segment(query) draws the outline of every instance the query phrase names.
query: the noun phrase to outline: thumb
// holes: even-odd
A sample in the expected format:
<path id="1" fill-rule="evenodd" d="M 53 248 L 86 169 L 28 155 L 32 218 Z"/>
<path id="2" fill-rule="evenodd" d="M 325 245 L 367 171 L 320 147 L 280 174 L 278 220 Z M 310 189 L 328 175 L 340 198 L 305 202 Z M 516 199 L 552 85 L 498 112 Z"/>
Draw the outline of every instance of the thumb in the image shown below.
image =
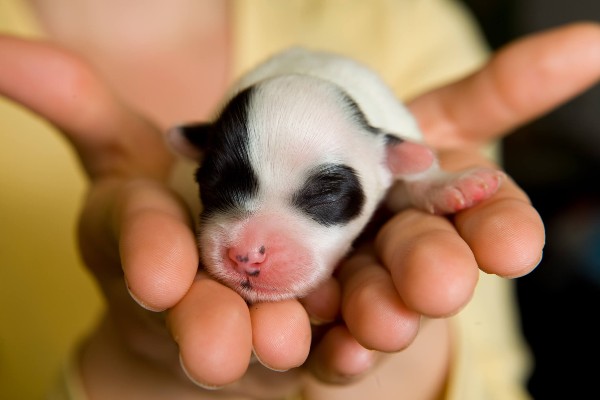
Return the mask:
<path id="1" fill-rule="evenodd" d="M 600 79 L 600 23 L 575 23 L 532 35 L 516 41 L 499 50 L 482 69 L 464 79 L 428 93 L 410 102 L 409 107 L 416 116 L 429 142 L 439 148 L 457 147 L 467 144 L 478 144 L 495 139 L 520 125 L 540 116 L 591 87 Z"/>
<path id="2" fill-rule="evenodd" d="M 84 168 L 92 179 L 113 174 L 143 175 L 163 178 L 171 159 L 160 133 L 157 128 L 121 103 L 88 64 L 74 54 L 49 43 L 0 35 L 0 93 L 38 114 L 60 129 L 76 150 Z"/>

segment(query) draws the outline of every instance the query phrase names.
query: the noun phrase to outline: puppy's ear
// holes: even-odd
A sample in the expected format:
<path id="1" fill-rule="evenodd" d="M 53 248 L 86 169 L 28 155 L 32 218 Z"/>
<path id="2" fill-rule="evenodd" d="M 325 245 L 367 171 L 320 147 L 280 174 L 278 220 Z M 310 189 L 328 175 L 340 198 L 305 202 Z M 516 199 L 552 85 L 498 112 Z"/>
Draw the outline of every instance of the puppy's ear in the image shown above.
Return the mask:
<path id="1" fill-rule="evenodd" d="M 421 143 L 404 139 L 398 136 L 390 134 L 386 134 L 386 164 L 393 176 L 400 179 L 423 173 L 431 169 L 437 168 L 437 159 L 432 149 Z"/>
<path id="2" fill-rule="evenodd" d="M 194 124 L 188 124 L 176 126 L 168 130 L 166 137 L 168 145 L 175 153 L 192 160 L 200 162 L 206 148 L 211 132 L 213 128 L 213 124 L 209 123 L 198 123 Z"/>

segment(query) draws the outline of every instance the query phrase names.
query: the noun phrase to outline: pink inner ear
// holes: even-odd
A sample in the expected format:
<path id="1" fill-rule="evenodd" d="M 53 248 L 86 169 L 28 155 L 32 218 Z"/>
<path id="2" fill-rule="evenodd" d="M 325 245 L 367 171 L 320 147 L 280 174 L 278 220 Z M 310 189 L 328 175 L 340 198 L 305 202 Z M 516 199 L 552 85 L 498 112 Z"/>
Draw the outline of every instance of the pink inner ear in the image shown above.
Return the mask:
<path id="1" fill-rule="evenodd" d="M 386 161 L 389 169 L 395 177 L 405 176 L 415 174 L 426 171 L 434 165 L 436 161 L 436 157 L 432 149 L 422 144 L 409 141 L 403 141 L 398 143 L 389 144 L 386 149 L 387 153 L 387 157 Z"/>
<path id="2" fill-rule="evenodd" d="M 190 143 L 184 135 L 180 127 L 176 126 L 168 130 L 166 134 L 166 139 L 169 146 L 176 153 L 186 158 L 196 161 L 201 161 L 202 155 L 202 151 L 197 147 Z"/>

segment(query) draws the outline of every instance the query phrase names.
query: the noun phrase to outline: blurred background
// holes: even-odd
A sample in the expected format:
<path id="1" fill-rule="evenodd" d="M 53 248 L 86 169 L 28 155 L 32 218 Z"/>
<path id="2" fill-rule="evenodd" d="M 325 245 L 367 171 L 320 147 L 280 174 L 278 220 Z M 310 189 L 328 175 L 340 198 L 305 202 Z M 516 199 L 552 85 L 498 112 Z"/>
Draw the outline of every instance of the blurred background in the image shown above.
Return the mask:
<path id="1" fill-rule="evenodd" d="M 543 260 L 536 270 L 527 276 L 517 279 L 518 298 L 521 309 L 522 326 L 535 358 L 535 371 L 527 385 L 534 399 L 590 398 L 591 394 L 598 393 L 598 362 L 600 358 L 600 177 L 600 84 L 590 90 L 548 115 L 520 129 L 504 141 L 504 165 L 509 174 L 524 188 L 542 217 L 546 227 L 547 241 Z M 580 20 L 600 21 L 600 0 L 464 0 L 475 15 L 491 46 L 497 48 L 513 39 L 529 33 Z"/>
<path id="2" fill-rule="evenodd" d="M 100 294 L 90 274 L 83 268 L 78 256 L 75 235 L 76 222 L 85 191 L 85 178 L 69 145 L 48 123 L 0 96 L 0 400 L 40 400 L 55 380 L 69 350 L 95 323 L 103 305 Z M 37 37 L 36 23 L 28 19 L 30 13 L 22 9 L 23 1 L 0 0 L 0 32 L 8 32 L 27 37 Z"/>

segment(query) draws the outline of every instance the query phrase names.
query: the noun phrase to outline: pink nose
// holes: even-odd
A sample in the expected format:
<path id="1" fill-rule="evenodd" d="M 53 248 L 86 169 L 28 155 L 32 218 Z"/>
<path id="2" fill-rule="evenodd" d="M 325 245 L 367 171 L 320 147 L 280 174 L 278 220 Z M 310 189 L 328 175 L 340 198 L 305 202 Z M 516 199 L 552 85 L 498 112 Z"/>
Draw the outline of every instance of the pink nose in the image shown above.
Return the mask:
<path id="1" fill-rule="evenodd" d="M 244 273 L 250 276 L 258 276 L 260 272 L 261 266 L 266 257 L 266 251 L 265 246 L 260 246 L 256 249 L 252 250 L 247 250 L 247 248 L 232 247 L 228 249 L 228 257 L 235 263 L 235 267 L 238 272 Z"/>

